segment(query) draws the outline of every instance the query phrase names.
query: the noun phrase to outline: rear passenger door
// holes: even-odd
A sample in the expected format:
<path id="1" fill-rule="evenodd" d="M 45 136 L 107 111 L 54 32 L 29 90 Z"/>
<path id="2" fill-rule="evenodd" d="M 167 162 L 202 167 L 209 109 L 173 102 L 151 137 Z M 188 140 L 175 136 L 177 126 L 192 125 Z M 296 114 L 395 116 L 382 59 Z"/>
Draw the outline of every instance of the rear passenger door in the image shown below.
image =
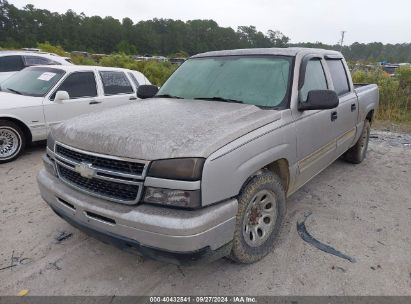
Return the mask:
<path id="1" fill-rule="evenodd" d="M 356 125 L 358 114 L 358 99 L 351 86 L 349 79 L 349 74 L 347 71 L 348 68 L 345 64 L 342 58 L 334 58 L 326 57 L 326 60 L 334 89 L 339 97 L 339 105 L 337 109 L 337 118 L 335 121 L 335 125 L 337 133 L 336 143 L 337 145 L 337 157 L 343 154 L 351 145 L 354 139 L 356 132 Z"/>
<path id="2" fill-rule="evenodd" d="M 102 85 L 103 95 L 101 98 L 104 108 L 109 108 L 131 103 L 132 102 L 137 100 L 136 94 L 136 90 L 127 76 L 123 71 L 99 71 L 99 75 L 101 80 Z"/>
<path id="3" fill-rule="evenodd" d="M 98 95 L 96 77 L 94 71 L 81 71 L 79 72 L 74 72 L 68 75 L 52 92 L 48 98 L 47 97 L 44 103 L 44 113 L 46 122 L 49 126 L 71 118 L 83 114 L 102 109 L 101 103 L 98 99 Z M 70 98 L 69 100 L 61 101 L 58 102 L 54 101 L 57 91 L 65 91 L 69 94 Z"/>

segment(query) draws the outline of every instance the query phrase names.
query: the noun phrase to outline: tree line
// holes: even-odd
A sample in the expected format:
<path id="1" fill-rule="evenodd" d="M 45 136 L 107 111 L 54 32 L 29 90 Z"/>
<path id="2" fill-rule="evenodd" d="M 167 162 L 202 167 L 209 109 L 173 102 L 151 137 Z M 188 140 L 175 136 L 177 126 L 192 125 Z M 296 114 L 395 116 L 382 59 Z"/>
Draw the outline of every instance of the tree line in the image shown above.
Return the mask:
<path id="1" fill-rule="evenodd" d="M 287 45 L 289 38 L 277 31 L 269 31 L 265 34 L 259 31 L 253 26 L 240 26 L 236 31 L 229 27 L 220 27 L 214 20 L 193 20 L 185 22 L 179 20 L 163 19 L 156 19 L 135 23 L 129 18 L 124 18 L 121 22 L 113 17 L 88 16 L 69 10 L 63 14 L 56 13 L 43 9 L 36 8 L 32 5 L 26 5 L 23 9 L 19 9 L 7 1 L 0 0 L 0 44 L 4 47 L 34 47 L 40 42 L 49 42 L 54 45 L 60 45 L 67 50 L 87 51 L 97 53 L 105 53 L 122 52 L 128 54 L 153 54 L 166 55 L 182 51 L 191 54 L 212 50 L 257 47 L 279 47 Z"/>
<path id="2" fill-rule="evenodd" d="M 86 16 L 83 12 L 79 14 L 71 10 L 61 14 L 27 5 L 20 9 L 5 0 L 0 0 L 0 47 L 9 48 L 36 47 L 38 43 L 48 42 L 54 45 L 59 45 L 69 51 L 86 51 L 94 53 L 114 53 L 168 55 L 182 52 L 189 55 L 212 50 L 265 47 L 289 47 L 289 37 L 278 31 L 270 30 L 266 33 L 259 31 L 253 26 L 240 26 L 235 30 L 230 27 L 222 27 L 212 20 L 192 20 L 184 22 L 179 20 L 163 19 L 156 19 L 134 23 L 130 18 L 125 18 L 121 21 L 112 17 Z M 349 46 L 343 46 L 342 51 L 349 60 L 369 61 L 411 62 L 411 43 L 401 44 L 363 43 L 355 43 Z M 342 49 L 337 45 L 327 45 L 320 43 L 299 43 L 291 46 L 319 47 L 329 49 Z"/>
<path id="3" fill-rule="evenodd" d="M 329 49 L 340 51 L 344 54 L 345 58 L 351 61 L 376 62 L 384 62 L 399 63 L 406 62 L 411 63 L 411 43 L 386 44 L 380 43 L 382 42 L 362 43 L 356 42 L 350 45 L 341 47 L 340 45 L 329 45 L 318 42 L 314 43 L 304 43 L 294 44 L 294 46 Z"/>

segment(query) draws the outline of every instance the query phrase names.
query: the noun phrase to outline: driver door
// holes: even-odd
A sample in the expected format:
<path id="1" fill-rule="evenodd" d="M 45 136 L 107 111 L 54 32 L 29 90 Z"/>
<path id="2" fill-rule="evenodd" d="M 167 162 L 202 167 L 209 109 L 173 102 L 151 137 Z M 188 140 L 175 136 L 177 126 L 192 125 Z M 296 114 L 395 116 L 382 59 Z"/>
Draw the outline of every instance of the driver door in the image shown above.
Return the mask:
<path id="1" fill-rule="evenodd" d="M 68 75 L 57 87 L 45 102 L 44 107 L 44 114 L 46 123 L 48 127 L 68 119 L 97 110 L 102 109 L 101 101 L 98 100 L 98 93 L 95 71 L 81 71 L 79 72 L 74 72 Z M 55 96 L 57 91 L 67 91 L 70 97 L 68 100 L 60 101 L 55 101 Z"/>
<path id="2" fill-rule="evenodd" d="M 298 170 L 296 182 L 296 187 L 298 188 L 324 169 L 335 159 L 336 147 L 336 128 L 334 116 L 336 109 L 325 110 L 308 110 L 297 113 L 296 119 Z M 329 88 L 324 68 L 326 62 L 321 58 L 313 57 L 307 63 L 304 79 L 304 84 L 299 91 L 299 102 L 305 102 L 309 91 L 314 90 L 325 90 Z"/>

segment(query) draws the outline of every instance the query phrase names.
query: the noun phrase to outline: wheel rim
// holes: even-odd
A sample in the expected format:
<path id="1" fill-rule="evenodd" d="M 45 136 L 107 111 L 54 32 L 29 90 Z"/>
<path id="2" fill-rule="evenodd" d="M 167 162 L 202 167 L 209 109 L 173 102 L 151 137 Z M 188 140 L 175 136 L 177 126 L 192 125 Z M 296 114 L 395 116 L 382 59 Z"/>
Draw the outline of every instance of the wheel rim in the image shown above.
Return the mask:
<path id="1" fill-rule="evenodd" d="M 275 226 L 277 218 L 277 205 L 274 193 L 267 190 L 263 190 L 255 194 L 248 205 L 244 218 L 242 231 L 245 242 L 252 247 L 257 247 L 263 244 L 270 236 Z"/>
<path id="2" fill-rule="evenodd" d="M 9 158 L 13 156 L 19 151 L 20 141 L 20 137 L 16 131 L 10 128 L 4 127 L 0 127 L 0 159 L 5 159 Z"/>

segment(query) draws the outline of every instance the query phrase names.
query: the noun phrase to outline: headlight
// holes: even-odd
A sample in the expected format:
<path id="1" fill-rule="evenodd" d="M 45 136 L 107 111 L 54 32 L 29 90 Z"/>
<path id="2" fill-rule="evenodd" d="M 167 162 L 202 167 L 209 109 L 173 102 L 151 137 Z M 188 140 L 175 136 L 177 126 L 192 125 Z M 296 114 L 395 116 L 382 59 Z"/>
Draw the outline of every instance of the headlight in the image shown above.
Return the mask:
<path id="1" fill-rule="evenodd" d="M 55 141 L 55 139 L 53 137 L 51 132 L 50 132 L 47 139 L 47 147 L 52 151 L 54 151 Z"/>
<path id="2" fill-rule="evenodd" d="M 183 208 L 194 209 L 201 207 L 201 196 L 200 190 L 192 191 L 180 190 L 168 189 L 148 187 L 145 190 L 144 198 L 144 202 L 149 203 L 156 204 L 160 204 L 164 206 L 171 206 Z"/>
<path id="3" fill-rule="evenodd" d="M 182 158 L 178 159 L 170 159 L 154 161 L 151 165 L 148 172 L 148 176 L 160 178 L 180 180 L 189 181 L 197 181 L 201 179 L 202 171 L 205 160 L 204 158 Z"/>

